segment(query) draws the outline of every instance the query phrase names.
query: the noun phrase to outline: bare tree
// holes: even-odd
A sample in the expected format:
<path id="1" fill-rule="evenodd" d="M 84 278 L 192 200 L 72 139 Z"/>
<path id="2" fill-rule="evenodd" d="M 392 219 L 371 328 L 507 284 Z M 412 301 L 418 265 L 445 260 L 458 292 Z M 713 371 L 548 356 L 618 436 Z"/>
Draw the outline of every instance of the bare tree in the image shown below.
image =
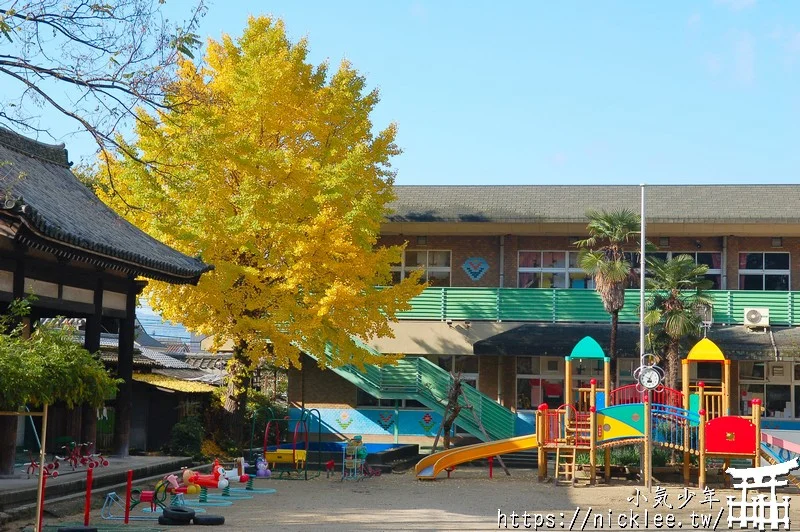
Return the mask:
<path id="1" fill-rule="evenodd" d="M 177 24 L 166 19 L 162 10 L 165 0 L 12 0 L 0 3 L 0 81 L 0 124 L 23 132 L 49 134 L 47 119 L 55 111 L 73 119 L 78 131 L 87 131 L 102 149 L 114 148 L 129 152 L 120 135 L 120 124 L 137 119 L 136 109 L 163 110 L 181 103 L 165 101 L 164 94 L 175 73 L 175 67 L 181 55 L 191 57 L 200 40 L 194 32 L 205 10 L 204 0 L 197 0 L 183 23 Z"/>

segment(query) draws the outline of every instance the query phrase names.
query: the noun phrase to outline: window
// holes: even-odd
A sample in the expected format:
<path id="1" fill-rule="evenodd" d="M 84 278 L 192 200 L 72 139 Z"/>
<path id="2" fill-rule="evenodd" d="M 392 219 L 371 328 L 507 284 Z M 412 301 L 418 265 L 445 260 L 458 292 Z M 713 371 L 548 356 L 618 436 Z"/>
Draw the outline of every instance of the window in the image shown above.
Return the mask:
<path id="1" fill-rule="evenodd" d="M 740 361 L 739 365 L 740 391 L 740 411 L 742 415 L 752 415 L 752 400 L 760 399 L 765 410 L 764 417 L 787 418 L 800 417 L 800 363 L 775 362 Z"/>
<path id="2" fill-rule="evenodd" d="M 722 364 L 713 362 L 708 363 L 700 362 L 697 365 L 697 379 L 706 381 L 721 382 L 722 374 Z"/>
<path id="3" fill-rule="evenodd" d="M 564 388 L 563 365 L 559 363 L 559 358 L 549 357 L 534 357 L 520 356 L 516 358 L 517 374 L 517 409 L 524 410 L 530 410 L 535 409 L 543 403 L 547 403 L 550 408 L 557 408 L 564 403 Z M 561 371 L 560 376 L 543 376 L 542 373 L 548 373 L 557 374 L 560 367 Z"/>
<path id="4" fill-rule="evenodd" d="M 719 290 L 722 286 L 721 284 L 722 272 L 721 266 L 722 256 L 721 252 L 672 251 L 668 252 L 661 252 L 647 253 L 645 258 L 657 258 L 664 261 L 668 261 L 681 255 L 689 255 L 699 265 L 704 265 L 708 267 L 707 273 L 703 276 L 712 282 L 712 286 L 708 289 Z M 639 257 L 639 253 L 626 253 L 626 258 L 631 261 L 632 267 L 636 275 L 631 287 L 634 288 L 639 286 L 638 279 Z"/>
<path id="5" fill-rule="evenodd" d="M 790 254 L 785 252 L 745 252 L 739 254 L 739 290 L 755 290 L 788 291 L 790 286 Z"/>
<path id="6" fill-rule="evenodd" d="M 578 264 L 578 252 L 574 251 L 518 251 L 518 287 L 523 288 L 594 288 L 593 279 L 583 271 Z"/>
<path id="7" fill-rule="evenodd" d="M 447 250 L 406 250 L 402 258 L 401 264 L 396 264 L 391 268 L 393 281 L 394 283 L 398 283 L 413 271 L 420 269 L 425 271 L 421 278 L 421 282 L 427 282 L 432 286 L 451 286 L 451 251 Z"/>

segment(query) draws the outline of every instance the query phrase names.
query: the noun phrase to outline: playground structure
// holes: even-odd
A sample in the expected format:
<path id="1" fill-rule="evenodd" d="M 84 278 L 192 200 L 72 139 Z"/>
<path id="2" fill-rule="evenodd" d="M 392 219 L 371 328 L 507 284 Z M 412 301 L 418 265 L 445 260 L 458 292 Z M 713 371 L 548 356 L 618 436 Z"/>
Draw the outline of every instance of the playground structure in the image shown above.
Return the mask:
<path id="1" fill-rule="evenodd" d="M 321 456 L 321 417 L 319 411 L 315 409 L 303 409 L 298 420 L 272 418 L 268 420 L 265 428 L 263 444 L 263 458 L 270 468 L 273 476 L 276 472 L 279 478 L 290 478 L 309 480 L 307 461 L 310 450 L 310 443 L 309 436 L 313 420 L 316 420 L 317 446 L 317 457 L 316 462 L 318 469 L 313 476 L 319 476 L 322 463 Z M 282 447 L 289 442 L 281 442 L 281 434 L 288 435 L 290 426 L 292 436 L 291 447 Z"/>
<path id="2" fill-rule="evenodd" d="M 610 449 L 616 446 L 643 445 L 643 456 L 652 455 L 653 447 L 661 447 L 683 455 L 683 481 L 689 486 L 693 459 L 698 463 L 698 486 L 706 487 L 708 460 L 722 460 L 727 469 L 732 459 L 749 460 L 755 468 L 763 455 L 765 460 L 774 459 L 761 433 L 761 403 L 759 399 L 752 400 L 752 416 L 730 416 L 730 362 L 710 339 L 704 338 L 697 343 L 682 362 L 682 391 L 661 386 L 650 392 L 637 383 L 610 390 L 610 360 L 592 337 L 584 337 L 565 359 L 565 397 L 568 402 L 555 409 L 543 403 L 536 412 L 535 433 L 446 450 L 423 458 L 415 468 L 417 479 L 435 479 L 439 473 L 461 463 L 518 451 L 538 449 L 538 477 L 542 481 L 548 478 L 548 464 L 551 455 L 555 455 L 553 481 L 575 482 L 578 454 L 588 454 L 589 481 L 595 484 L 598 472 L 597 457 L 601 449 L 605 454 L 603 474 L 607 483 L 611 477 Z M 572 365 L 577 360 L 603 361 L 603 380 L 601 386 L 593 377 L 586 386 L 573 387 Z M 715 363 L 722 365 L 721 382 L 717 387 L 691 381 L 690 364 Z M 653 476 L 648 466 L 649 460 L 644 460 L 642 475 L 646 483 Z"/>

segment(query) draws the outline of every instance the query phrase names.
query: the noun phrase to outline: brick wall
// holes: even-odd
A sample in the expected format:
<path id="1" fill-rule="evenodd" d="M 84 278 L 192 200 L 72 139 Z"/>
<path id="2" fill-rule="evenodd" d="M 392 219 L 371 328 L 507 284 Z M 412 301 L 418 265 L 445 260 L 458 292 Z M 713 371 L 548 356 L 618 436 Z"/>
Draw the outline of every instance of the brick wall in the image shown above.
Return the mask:
<path id="1" fill-rule="evenodd" d="M 379 244 L 394 245 L 408 243 L 407 249 L 448 250 L 452 252 L 451 265 L 452 272 L 451 287 L 500 287 L 500 236 L 456 236 L 394 235 L 381 237 Z M 791 290 L 800 290 L 800 238 L 782 238 L 782 247 L 772 248 L 772 237 L 745 237 L 729 236 L 727 240 L 727 268 L 723 273 L 727 275 L 727 289 L 738 290 L 739 253 L 748 251 L 759 252 L 790 252 Z M 504 240 L 504 287 L 517 287 L 518 252 L 526 250 L 548 251 L 573 250 L 574 239 L 584 235 L 564 236 L 529 236 L 505 235 Z M 669 245 L 659 248 L 660 251 L 685 252 L 723 252 L 723 237 L 669 237 Z M 478 281 L 473 281 L 462 269 L 465 260 L 471 257 L 483 257 L 489 264 L 489 271 Z M 417 244 L 417 236 L 425 236 L 426 245 Z M 658 246 L 661 234 L 649 239 Z"/>
<path id="2" fill-rule="evenodd" d="M 303 369 L 303 375 L 297 368 L 290 368 L 288 374 L 288 389 L 287 394 L 290 405 L 297 406 L 301 405 L 304 399 L 306 407 L 323 405 L 331 407 L 338 406 L 344 407 L 356 405 L 357 397 L 357 387 L 330 370 L 323 370 L 318 366 L 316 361 L 308 357 L 302 357 Z"/>

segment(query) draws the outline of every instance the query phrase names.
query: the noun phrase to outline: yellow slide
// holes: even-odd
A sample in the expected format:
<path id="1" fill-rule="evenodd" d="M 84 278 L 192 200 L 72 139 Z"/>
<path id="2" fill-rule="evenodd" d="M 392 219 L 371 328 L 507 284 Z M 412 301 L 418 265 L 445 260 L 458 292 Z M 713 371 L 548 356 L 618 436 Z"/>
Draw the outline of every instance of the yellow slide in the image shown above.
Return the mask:
<path id="1" fill-rule="evenodd" d="M 532 434 L 507 439 L 481 443 L 446 450 L 428 456 L 419 461 L 414 468 L 418 480 L 433 480 L 441 471 L 459 464 L 471 461 L 514 452 L 535 449 L 538 445 L 536 436 Z"/>

